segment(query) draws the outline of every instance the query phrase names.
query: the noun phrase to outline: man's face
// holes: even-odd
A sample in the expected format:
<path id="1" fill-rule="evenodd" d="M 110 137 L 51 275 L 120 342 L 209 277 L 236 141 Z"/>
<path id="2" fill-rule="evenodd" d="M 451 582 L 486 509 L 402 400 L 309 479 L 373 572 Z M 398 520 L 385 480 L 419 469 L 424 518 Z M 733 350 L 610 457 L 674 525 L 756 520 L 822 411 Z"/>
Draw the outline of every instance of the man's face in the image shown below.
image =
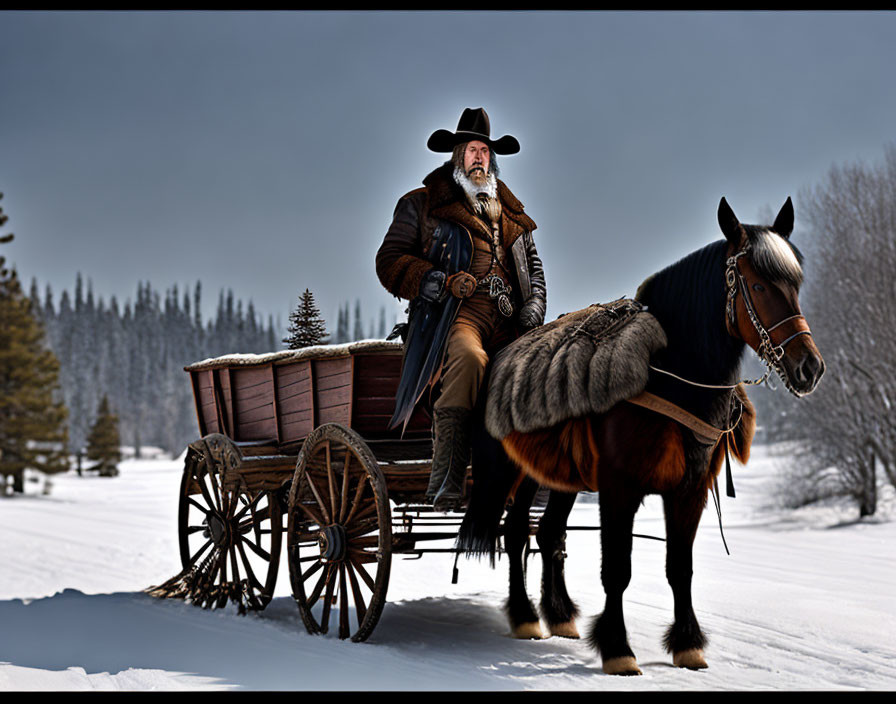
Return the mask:
<path id="1" fill-rule="evenodd" d="M 487 179 L 490 157 L 490 151 L 488 145 L 480 141 L 472 141 L 466 144 L 464 152 L 464 172 L 471 181 L 478 183 L 484 183 Z"/>

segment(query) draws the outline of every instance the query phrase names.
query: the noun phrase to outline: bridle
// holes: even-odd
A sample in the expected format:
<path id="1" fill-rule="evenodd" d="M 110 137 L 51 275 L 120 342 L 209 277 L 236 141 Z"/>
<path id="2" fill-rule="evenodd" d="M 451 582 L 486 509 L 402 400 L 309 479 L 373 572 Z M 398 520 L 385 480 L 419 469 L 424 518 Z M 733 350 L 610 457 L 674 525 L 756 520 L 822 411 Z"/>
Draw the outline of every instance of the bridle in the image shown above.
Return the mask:
<path id="1" fill-rule="evenodd" d="M 743 380 L 734 384 L 715 385 L 695 382 L 649 364 L 652 370 L 670 376 L 693 386 L 712 389 L 733 389 L 740 384 L 749 385 L 757 385 L 766 381 L 774 370 L 787 389 L 797 397 L 802 397 L 806 393 L 797 391 L 792 385 L 781 363 L 786 345 L 800 335 L 812 335 L 808 325 L 803 314 L 790 316 L 768 327 L 763 324 L 758 315 L 750 294 L 748 284 L 738 265 L 740 258 L 748 254 L 752 246 L 747 242 L 741 250 L 726 259 L 726 331 L 733 337 L 742 339 L 737 326 L 736 311 L 736 297 L 740 290 L 749 319 L 759 338 L 759 344 L 754 350 L 766 366 L 766 372 L 761 378 L 750 380 Z"/>
<path id="2" fill-rule="evenodd" d="M 786 345 L 799 336 L 812 334 L 803 314 L 790 316 L 768 327 L 763 324 L 756 311 L 747 282 L 738 265 L 739 259 L 749 252 L 751 246 L 748 242 L 741 250 L 727 259 L 725 276 L 727 292 L 726 309 L 726 326 L 728 333 L 734 337 L 739 337 L 736 316 L 736 297 L 740 290 L 746 312 L 759 338 L 759 343 L 755 350 L 760 359 L 766 364 L 767 372 L 762 379 L 753 383 L 760 383 L 768 378 L 772 370 L 776 372 L 787 389 L 799 398 L 805 394 L 796 390 L 792 385 L 781 363 Z"/>

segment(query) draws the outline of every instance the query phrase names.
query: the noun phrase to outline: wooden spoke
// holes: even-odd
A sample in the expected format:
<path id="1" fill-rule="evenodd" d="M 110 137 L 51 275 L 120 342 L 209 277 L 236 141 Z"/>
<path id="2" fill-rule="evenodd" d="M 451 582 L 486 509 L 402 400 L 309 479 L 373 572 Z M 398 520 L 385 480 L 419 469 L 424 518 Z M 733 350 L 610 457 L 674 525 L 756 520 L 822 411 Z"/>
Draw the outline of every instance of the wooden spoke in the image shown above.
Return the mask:
<path id="1" fill-rule="evenodd" d="M 363 565 L 352 557 L 348 558 L 354 569 L 362 578 L 365 583 L 371 591 L 375 591 L 375 583 L 364 568 Z"/>
<path id="2" fill-rule="evenodd" d="M 191 556 L 188 562 L 187 566 L 194 565 L 205 550 L 210 546 L 211 546 L 213 541 L 211 539 L 207 540 L 195 554 Z"/>
<path id="3" fill-rule="evenodd" d="M 344 565 L 349 577 L 352 592 L 355 604 L 356 613 L 358 626 L 361 626 L 366 614 L 366 604 L 361 593 L 360 587 L 351 561 L 347 561 Z"/>
<path id="4" fill-rule="evenodd" d="M 324 563 L 318 560 L 313 566 L 303 573 L 301 577 L 303 582 L 305 581 L 324 566 Z"/>
<path id="5" fill-rule="evenodd" d="M 336 572 L 335 566 L 329 565 L 327 573 L 327 584 L 323 602 L 323 611 L 321 619 L 321 632 L 327 633 L 329 629 L 329 619 L 333 602 L 333 595 L 336 584 L 335 576 Z"/>
<path id="6" fill-rule="evenodd" d="M 379 535 L 368 535 L 370 536 L 359 537 L 352 540 L 351 545 L 352 548 L 361 549 L 367 547 L 375 547 L 379 545 Z"/>
<path id="7" fill-rule="evenodd" d="M 190 496 L 189 495 L 186 499 L 187 503 L 193 506 L 201 511 L 206 515 L 210 509 L 202 505 Z"/>
<path id="8" fill-rule="evenodd" d="M 371 500 L 370 504 L 361 510 L 360 509 L 354 517 L 354 520 L 357 521 L 372 515 L 378 511 L 378 507 L 375 501 Z"/>
<path id="9" fill-rule="evenodd" d="M 250 562 L 243 546 L 242 542 L 238 542 L 236 547 L 239 552 L 250 583 L 259 591 L 265 591 L 264 586 L 258 579 L 253 570 Z"/>
<path id="10" fill-rule="evenodd" d="M 346 572 L 345 563 L 339 563 L 339 596 L 340 600 L 339 617 L 339 639 L 345 639 L 349 637 L 348 596 L 346 585 Z"/>
<path id="11" fill-rule="evenodd" d="M 327 477 L 330 502 L 330 516 L 334 518 L 337 516 L 336 509 L 335 478 L 331 458 L 331 449 L 330 442 L 326 441 L 325 445 Z"/>
<path id="12" fill-rule="evenodd" d="M 231 546 L 228 552 L 230 557 L 232 576 L 233 574 L 233 580 L 236 584 L 240 582 L 240 572 L 237 563 L 236 550 L 235 546 Z"/>
<path id="13" fill-rule="evenodd" d="M 197 480 L 201 493 L 207 504 L 209 510 L 213 510 L 217 509 L 220 510 L 219 505 L 219 501 L 216 496 L 214 499 L 209 492 L 209 488 L 203 478 L 199 477 Z"/>
<path id="14" fill-rule="evenodd" d="M 331 570 L 331 566 L 329 564 L 325 571 L 320 576 L 314 589 L 308 597 L 307 603 L 310 610 L 320 597 L 321 593 L 329 580 Z"/>
<path id="15" fill-rule="evenodd" d="M 321 495 L 315 483 L 310 474 L 306 473 L 305 477 L 315 499 L 322 512 L 325 522 L 321 525 L 328 525 L 332 523 L 327 507 L 321 496 Z"/>
<path id="16" fill-rule="evenodd" d="M 255 554 L 264 559 L 268 561 L 272 560 L 271 559 L 271 554 L 259 546 L 255 544 L 249 540 L 244 538 L 240 543 L 247 545 Z"/>
<path id="17" fill-rule="evenodd" d="M 351 509 L 344 522 L 345 525 L 349 525 L 353 518 L 361 503 L 361 497 L 365 488 L 368 478 L 365 474 L 359 481 L 353 500 Z"/>
<path id="18" fill-rule="evenodd" d="M 265 495 L 263 492 L 259 492 L 257 496 L 252 501 L 247 503 L 234 517 L 236 520 L 240 520 L 243 515 L 247 512 L 255 513 L 255 509 L 260 501 Z M 240 494 L 240 498 L 245 500 L 242 493 Z"/>
<path id="19" fill-rule="evenodd" d="M 360 536 L 364 535 L 372 531 L 377 530 L 378 526 L 378 520 L 375 516 L 359 522 L 357 520 L 346 533 L 347 537 L 351 539 Z"/>
<path id="20" fill-rule="evenodd" d="M 369 563 L 373 563 L 377 561 L 377 557 L 376 554 L 366 552 L 360 549 L 349 547 L 348 550 L 351 559 L 356 562 L 365 564 Z"/>
<path id="21" fill-rule="evenodd" d="M 347 449 L 345 453 L 345 458 L 343 468 L 341 498 L 341 502 L 339 514 L 339 522 L 344 523 L 348 506 L 348 498 L 350 473 L 349 468 L 350 460 L 352 456 L 351 452 Z"/>
<path id="22" fill-rule="evenodd" d="M 209 483 L 211 484 L 212 494 L 215 500 L 215 504 L 218 510 L 223 512 L 222 500 L 221 495 L 221 491 L 215 478 L 216 473 L 211 461 L 210 458 L 207 463 L 207 468 L 206 475 L 209 479 Z"/>
<path id="23" fill-rule="evenodd" d="M 305 563 L 313 561 L 320 562 L 320 558 L 316 555 L 309 555 L 304 557 L 293 557 L 294 561 L 298 563 Z"/>
<path id="24" fill-rule="evenodd" d="M 295 505 L 307 515 L 315 523 L 320 526 L 324 526 L 328 523 L 308 505 L 306 503 L 298 501 Z"/>

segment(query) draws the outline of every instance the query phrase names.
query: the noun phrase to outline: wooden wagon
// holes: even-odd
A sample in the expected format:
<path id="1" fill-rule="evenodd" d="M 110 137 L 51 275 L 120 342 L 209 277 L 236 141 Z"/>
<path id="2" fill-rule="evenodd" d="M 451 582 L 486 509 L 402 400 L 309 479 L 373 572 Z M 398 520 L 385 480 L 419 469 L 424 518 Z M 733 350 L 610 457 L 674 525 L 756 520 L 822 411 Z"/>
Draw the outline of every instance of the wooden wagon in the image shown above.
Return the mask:
<path id="1" fill-rule="evenodd" d="M 272 598 L 284 541 L 293 595 L 308 632 L 327 632 L 335 611 L 339 637 L 364 641 L 374 629 L 384 606 L 393 554 L 419 555 L 423 552 L 454 552 L 453 547 L 423 549 L 420 545 L 456 537 L 460 514 L 437 514 L 421 503 L 428 484 L 432 452 L 430 416 L 419 407 L 403 434 L 388 429 L 402 362 L 402 344 L 383 341 L 365 341 L 335 346 L 322 346 L 262 355 L 227 355 L 185 367 L 191 378 L 201 438 L 189 446 L 181 485 L 178 524 L 183 573 L 156 590 L 160 595 L 185 597 L 203 606 L 222 606 L 232 599 L 244 610 L 262 610 Z"/>

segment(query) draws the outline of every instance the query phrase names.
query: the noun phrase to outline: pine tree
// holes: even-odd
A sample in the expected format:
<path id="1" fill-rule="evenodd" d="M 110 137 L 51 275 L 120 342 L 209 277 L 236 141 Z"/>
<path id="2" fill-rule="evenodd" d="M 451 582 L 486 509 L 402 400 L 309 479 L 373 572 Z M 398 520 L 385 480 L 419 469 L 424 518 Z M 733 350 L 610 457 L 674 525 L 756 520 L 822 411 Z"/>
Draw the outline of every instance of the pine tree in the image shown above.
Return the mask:
<path id="1" fill-rule="evenodd" d="M 117 415 L 111 413 L 109 405 L 108 396 L 104 395 L 99 407 L 96 420 L 90 430 L 87 440 L 87 458 L 98 463 L 89 469 L 99 470 L 99 476 L 116 476 L 120 473 L 116 464 L 121 461 L 120 440 Z"/>
<path id="2" fill-rule="evenodd" d="M 298 307 L 290 316 L 290 325 L 288 329 L 288 337 L 282 340 L 286 345 L 288 349 L 297 349 L 314 345 L 323 344 L 326 340 L 326 332 L 325 321 L 320 317 L 320 313 L 314 301 L 313 295 L 308 288 L 300 297 Z"/>
<path id="3" fill-rule="evenodd" d="M 353 336 L 353 340 L 360 340 L 364 339 L 361 311 L 361 304 L 360 299 L 356 299 L 354 329 Z"/>
<path id="4" fill-rule="evenodd" d="M 5 258 L 0 255 L 0 472 L 5 486 L 7 476 L 13 476 L 14 491 L 24 492 L 24 469 L 31 468 L 50 473 L 68 470 L 66 408 L 59 398 L 59 361 L 45 345 L 44 329 L 32 312 L 32 302 L 24 295 L 16 272 L 4 268 Z M 0 236 L 0 243 L 11 242 L 13 235 Z M 7 219 L 0 208 L 0 227 Z"/>

